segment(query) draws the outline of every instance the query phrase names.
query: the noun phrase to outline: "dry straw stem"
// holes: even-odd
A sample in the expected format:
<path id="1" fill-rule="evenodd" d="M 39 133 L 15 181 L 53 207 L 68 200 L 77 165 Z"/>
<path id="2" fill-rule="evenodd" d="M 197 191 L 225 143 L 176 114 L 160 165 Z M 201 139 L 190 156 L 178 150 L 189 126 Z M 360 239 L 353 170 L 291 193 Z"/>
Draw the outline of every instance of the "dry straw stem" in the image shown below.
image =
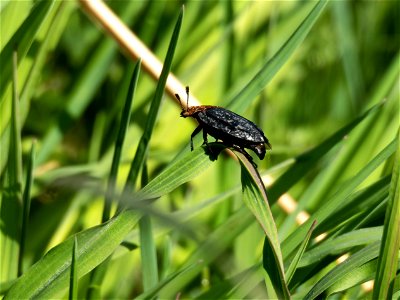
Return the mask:
<path id="1" fill-rule="evenodd" d="M 158 80 L 162 69 L 162 63 L 146 46 L 121 20 L 103 1 L 97 0 L 79 0 L 82 6 L 88 14 L 98 22 L 116 41 L 126 52 L 132 59 L 136 60 L 140 58 L 142 59 L 142 66 L 154 79 Z M 166 85 L 166 90 L 172 99 L 175 99 L 175 93 L 184 94 L 185 92 L 185 86 L 170 72 Z M 193 106 L 200 105 L 199 102 L 193 95 L 190 100 L 190 105 Z"/>
<path id="2" fill-rule="evenodd" d="M 146 46 L 121 20 L 102 0 L 79 0 L 81 5 L 89 16 L 90 16 L 103 27 L 106 32 L 109 33 L 133 60 L 142 59 L 142 67 L 147 72 L 156 80 L 158 80 L 162 69 L 162 63 Z M 175 99 L 175 94 L 185 94 L 185 87 L 171 72 L 167 78 L 166 91 L 172 99 Z M 284 194 L 279 198 L 278 205 L 287 213 L 292 212 L 297 204 L 295 200 L 288 194 Z M 296 219 L 299 224 L 303 223 L 308 216 L 307 212 L 300 212 Z M 189 102 L 189 106 L 194 106 L 201 105 L 195 96 L 191 95 Z M 228 151 L 229 155 L 234 158 L 237 157 L 230 151 Z M 185 101 L 181 104 L 185 107 L 186 105 Z M 271 181 L 270 177 L 267 181 Z"/>

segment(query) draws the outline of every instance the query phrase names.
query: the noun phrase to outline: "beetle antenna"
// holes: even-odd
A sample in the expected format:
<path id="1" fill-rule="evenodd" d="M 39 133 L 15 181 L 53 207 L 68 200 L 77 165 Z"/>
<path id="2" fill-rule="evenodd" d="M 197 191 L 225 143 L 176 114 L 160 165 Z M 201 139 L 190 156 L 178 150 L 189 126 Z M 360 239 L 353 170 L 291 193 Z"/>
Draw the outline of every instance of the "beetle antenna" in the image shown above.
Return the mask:
<path id="1" fill-rule="evenodd" d="M 185 110 L 182 104 L 182 102 L 179 95 L 177 94 L 175 94 L 176 99 L 178 100 L 183 111 Z"/>
<path id="2" fill-rule="evenodd" d="M 189 86 L 186 86 L 187 101 L 187 108 L 189 108 L 189 103 L 188 105 L 189 99 Z"/>

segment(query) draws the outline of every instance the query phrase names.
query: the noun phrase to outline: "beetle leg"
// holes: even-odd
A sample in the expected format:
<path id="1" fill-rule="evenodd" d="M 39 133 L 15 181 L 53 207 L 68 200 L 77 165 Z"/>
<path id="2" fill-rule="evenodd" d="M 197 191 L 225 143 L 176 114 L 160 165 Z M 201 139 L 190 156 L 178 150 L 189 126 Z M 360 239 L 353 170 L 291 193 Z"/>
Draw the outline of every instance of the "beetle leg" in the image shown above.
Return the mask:
<path id="1" fill-rule="evenodd" d="M 193 139 L 202 129 L 201 125 L 200 125 L 197 127 L 196 128 L 191 135 L 190 146 L 191 144 L 191 150 L 192 152 L 194 148 L 193 145 Z"/>
<path id="2" fill-rule="evenodd" d="M 208 144 L 207 132 L 204 130 L 203 131 L 203 144 L 204 144 L 208 145 L 206 146 L 209 147 Z"/>

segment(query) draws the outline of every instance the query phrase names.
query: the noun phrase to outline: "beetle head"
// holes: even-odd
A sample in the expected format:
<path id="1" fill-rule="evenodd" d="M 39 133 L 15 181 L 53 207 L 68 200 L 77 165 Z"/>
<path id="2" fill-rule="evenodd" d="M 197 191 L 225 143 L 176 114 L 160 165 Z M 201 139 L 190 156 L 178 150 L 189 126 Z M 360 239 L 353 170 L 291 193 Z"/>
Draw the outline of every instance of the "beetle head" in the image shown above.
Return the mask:
<path id="1" fill-rule="evenodd" d="M 253 145 L 249 148 L 251 149 L 256 153 L 260 160 L 261 160 L 265 157 L 266 151 L 265 144 L 263 143 L 259 143 L 255 145 Z"/>

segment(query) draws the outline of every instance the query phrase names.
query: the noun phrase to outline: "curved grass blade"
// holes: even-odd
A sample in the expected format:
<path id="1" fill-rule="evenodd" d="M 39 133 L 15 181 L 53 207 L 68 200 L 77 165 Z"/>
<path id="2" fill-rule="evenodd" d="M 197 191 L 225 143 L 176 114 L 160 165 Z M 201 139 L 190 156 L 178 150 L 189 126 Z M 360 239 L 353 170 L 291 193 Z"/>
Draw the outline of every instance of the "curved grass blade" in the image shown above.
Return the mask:
<path id="1" fill-rule="evenodd" d="M 263 265 L 270 278 L 278 298 L 289 299 L 290 297 L 289 291 L 285 280 L 283 263 L 281 250 L 280 249 L 280 244 L 276 227 L 269 205 L 264 185 L 259 174 L 252 163 L 240 152 L 235 151 L 235 153 L 239 159 L 241 166 L 241 177 L 243 193 L 243 201 L 255 216 L 266 234 L 264 245 L 263 254 Z"/>
<path id="2" fill-rule="evenodd" d="M 395 156 L 391 182 L 389 193 L 389 199 L 386 210 L 385 219 L 380 252 L 378 262 L 378 268 L 376 274 L 374 286 L 373 298 L 380 299 L 386 299 L 390 298 L 393 292 L 394 282 L 398 268 L 398 263 L 400 243 L 400 195 L 399 190 L 400 186 L 399 181 L 399 170 L 400 152 L 398 144 L 398 137 L 397 139 L 397 150 Z"/>

